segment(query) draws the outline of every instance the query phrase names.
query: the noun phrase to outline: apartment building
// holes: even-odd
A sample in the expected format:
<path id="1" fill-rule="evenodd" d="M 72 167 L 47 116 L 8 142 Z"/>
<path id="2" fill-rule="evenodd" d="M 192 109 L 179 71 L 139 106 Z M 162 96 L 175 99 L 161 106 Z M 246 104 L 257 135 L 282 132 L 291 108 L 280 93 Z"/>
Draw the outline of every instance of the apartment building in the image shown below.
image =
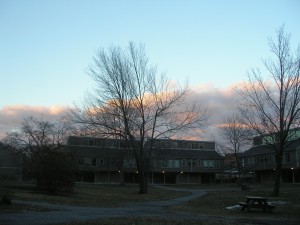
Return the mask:
<path id="1" fill-rule="evenodd" d="M 215 151 L 215 143 L 207 141 L 173 140 L 156 140 L 153 145 L 154 146 L 149 160 L 148 183 L 153 184 L 167 184 L 210 183 L 218 181 L 223 173 L 224 168 L 224 158 Z M 87 137 L 79 137 L 71 136 L 68 141 L 69 148 L 73 154 L 78 166 L 78 181 L 85 182 L 118 183 L 122 178 L 126 183 L 136 183 L 138 178 L 135 160 L 132 152 L 130 148 L 126 147 L 123 140 Z"/>
<path id="2" fill-rule="evenodd" d="M 267 182 L 273 182 L 275 177 L 276 161 L 276 153 L 273 148 L 270 144 L 270 136 L 263 137 L 256 137 L 253 142 L 255 144 L 250 149 L 246 151 L 241 155 L 241 159 L 242 167 L 244 174 L 251 173 L 255 177 L 255 181 L 260 183 Z M 290 140 L 283 154 L 282 165 L 282 182 L 300 182 L 300 141 L 299 134 L 297 131 L 296 135 L 291 136 Z"/>

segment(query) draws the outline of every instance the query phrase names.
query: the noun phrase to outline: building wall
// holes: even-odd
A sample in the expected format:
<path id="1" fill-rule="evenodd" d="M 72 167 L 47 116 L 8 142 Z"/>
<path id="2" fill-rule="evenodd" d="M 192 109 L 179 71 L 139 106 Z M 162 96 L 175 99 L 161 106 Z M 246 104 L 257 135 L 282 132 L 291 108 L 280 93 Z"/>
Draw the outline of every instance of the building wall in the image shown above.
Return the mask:
<path id="1" fill-rule="evenodd" d="M 214 142 L 178 141 L 174 142 L 170 141 L 167 142 L 163 141 L 163 148 L 157 149 L 160 156 L 150 159 L 150 170 L 148 174 L 148 183 L 158 184 L 171 183 L 169 184 L 182 183 L 206 183 L 215 182 L 215 173 L 223 173 L 223 158 L 214 151 Z M 122 144 L 119 139 L 117 144 L 112 144 L 113 140 L 106 141 L 102 139 L 99 140 L 90 138 L 73 138 L 73 140 L 69 145 L 70 150 L 73 151 L 76 160 L 78 164 L 78 181 L 85 182 L 117 183 L 121 181 L 120 175 L 124 175 L 124 179 L 126 183 L 136 183 L 138 179 L 136 165 L 132 152 L 120 147 Z M 170 145 L 173 149 L 167 149 Z M 182 148 L 186 145 L 188 149 Z M 161 152 L 165 154 L 160 155 Z"/>
<path id="2" fill-rule="evenodd" d="M 0 179 L 10 179 L 21 180 L 22 178 L 22 158 L 17 154 L 10 149 L 6 149 L 6 148 L 0 146 Z"/>
<path id="3" fill-rule="evenodd" d="M 275 158 L 275 153 L 267 153 L 269 154 L 249 155 L 242 158 L 242 167 L 244 171 L 248 172 L 250 171 L 255 173 L 255 180 L 260 183 L 267 183 L 274 182 L 276 165 Z M 281 182 L 300 182 L 300 178 L 299 155 L 299 149 L 289 150 L 283 154 L 282 165 L 282 175 Z"/>

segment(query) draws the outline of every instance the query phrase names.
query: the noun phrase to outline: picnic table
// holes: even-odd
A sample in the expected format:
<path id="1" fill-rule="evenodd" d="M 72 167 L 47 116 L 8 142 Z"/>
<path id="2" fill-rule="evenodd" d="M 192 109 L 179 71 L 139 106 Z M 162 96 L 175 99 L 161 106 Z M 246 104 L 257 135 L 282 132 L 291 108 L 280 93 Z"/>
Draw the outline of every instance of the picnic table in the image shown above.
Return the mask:
<path id="1" fill-rule="evenodd" d="M 262 209 L 265 213 L 267 211 L 271 212 L 270 211 L 275 208 L 275 206 L 268 203 L 267 199 L 266 197 L 250 196 L 246 196 L 246 202 L 239 202 L 239 205 L 243 207 L 241 209 L 242 211 L 246 209 L 249 211 L 254 208 Z"/>

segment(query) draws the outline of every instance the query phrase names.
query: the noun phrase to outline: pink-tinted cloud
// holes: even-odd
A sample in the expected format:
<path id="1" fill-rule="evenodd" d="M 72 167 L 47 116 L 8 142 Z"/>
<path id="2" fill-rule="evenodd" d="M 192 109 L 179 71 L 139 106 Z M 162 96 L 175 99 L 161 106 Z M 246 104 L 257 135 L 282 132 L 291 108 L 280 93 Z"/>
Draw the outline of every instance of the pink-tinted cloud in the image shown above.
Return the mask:
<path id="1" fill-rule="evenodd" d="M 225 88 L 218 88 L 211 84 L 200 85 L 192 87 L 192 93 L 187 97 L 186 101 L 189 103 L 194 103 L 199 104 L 206 108 L 209 116 L 210 117 L 208 123 L 209 127 L 203 131 L 199 127 L 199 130 L 190 135 L 188 135 L 184 138 L 214 140 L 217 138 L 217 134 L 218 126 L 223 123 L 225 118 L 237 111 L 237 107 L 240 101 L 240 98 L 236 90 L 243 85 L 237 83 Z M 50 121 L 55 121 L 59 119 L 63 116 L 65 116 L 66 107 L 62 106 L 39 106 L 17 105 L 11 105 L 0 108 L 0 140 L 4 137 L 5 133 L 20 127 L 23 119 L 30 116 Z"/>
<path id="2" fill-rule="evenodd" d="M 188 96 L 187 101 L 191 103 L 196 103 L 201 105 L 206 108 L 209 116 L 208 126 L 203 132 L 199 132 L 195 133 L 198 137 L 198 139 L 215 140 L 215 142 L 218 138 L 218 126 L 223 123 L 225 118 L 237 112 L 238 106 L 241 100 L 240 96 L 237 91 L 238 89 L 242 87 L 242 83 L 231 84 L 233 85 L 223 88 L 217 88 L 211 83 L 208 84 L 200 85 L 192 87 L 192 93 Z M 196 136 L 193 139 L 197 138 Z"/>
<path id="3" fill-rule="evenodd" d="M 212 120 L 211 122 L 214 124 L 223 121 L 224 117 L 236 112 L 238 106 L 241 100 L 240 96 L 237 92 L 237 88 L 236 84 L 226 88 L 217 88 L 212 85 L 203 87 L 201 86 L 193 87 L 193 91 L 189 99 L 193 101 L 197 102 L 201 104 L 207 108 Z"/>
<path id="4" fill-rule="evenodd" d="M 43 119 L 49 121 L 55 121 L 59 119 L 65 115 L 66 108 L 62 106 L 39 106 L 17 105 L 9 105 L 1 108 L 0 109 L 0 141 L 5 135 L 5 133 L 10 131 L 16 129 L 20 128 L 22 120 L 27 117 L 33 116 L 34 117 Z"/>

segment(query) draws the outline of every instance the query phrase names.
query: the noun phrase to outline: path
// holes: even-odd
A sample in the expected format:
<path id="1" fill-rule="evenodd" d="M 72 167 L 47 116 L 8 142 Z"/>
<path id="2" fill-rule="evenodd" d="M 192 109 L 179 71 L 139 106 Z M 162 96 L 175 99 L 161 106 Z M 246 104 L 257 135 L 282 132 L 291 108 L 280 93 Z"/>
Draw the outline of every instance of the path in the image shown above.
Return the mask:
<path id="1" fill-rule="evenodd" d="M 193 190 L 189 189 L 167 188 L 171 190 L 190 192 L 187 196 L 180 197 L 175 199 L 160 201 L 153 201 L 133 203 L 124 205 L 123 207 L 113 208 L 83 207 L 78 206 L 60 205 L 53 204 L 42 202 L 38 202 L 18 201 L 16 202 L 46 207 L 54 210 L 53 211 L 39 212 L 34 212 L 30 211 L 28 212 L 6 213 L 0 213 L 0 225 L 43 225 L 63 223 L 75 221 L 86 221 L 104 218 L 129 217 L 135 217 L 139 216 L 148 217 L 156 217 L 176 219 L 180 220 L 211 221 L 221 222 L 226 220 L 226 222 L 255 224 L 276 225 L 282 225 L 284 221 L 274 220 L 259 221 L 254 219 L 234 218 L 230 218 L 202 215 L 196 215 L 188 213 L 174 212 L 169 212 L 167 209 L 172 206 L 184 203 L 192 199 L 204 196 L 207 192 L 204 190 Z M 300 224 L 298 223 L 285 223 L 285 225 Z"/>

